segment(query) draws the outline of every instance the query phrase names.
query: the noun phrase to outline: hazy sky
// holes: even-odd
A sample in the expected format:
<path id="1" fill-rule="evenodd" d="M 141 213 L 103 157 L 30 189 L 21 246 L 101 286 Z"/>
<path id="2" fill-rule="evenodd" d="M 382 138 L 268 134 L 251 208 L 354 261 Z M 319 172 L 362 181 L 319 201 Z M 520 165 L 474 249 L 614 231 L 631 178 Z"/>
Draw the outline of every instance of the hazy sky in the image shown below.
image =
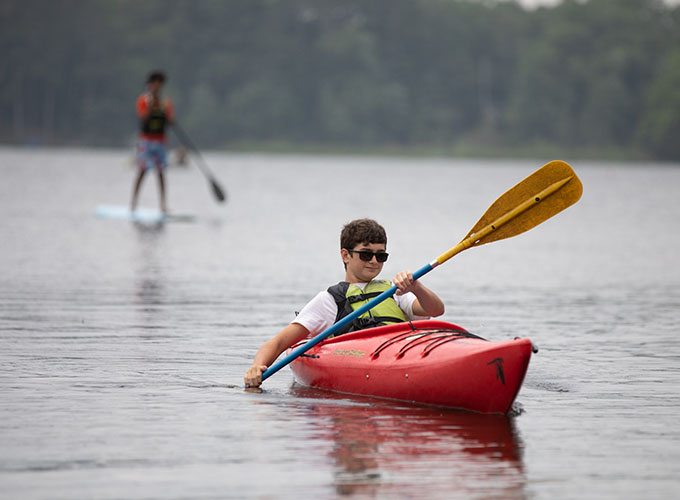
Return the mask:
<path id="1" fill-rule="evenodd" d="M 554 5 L 560 2 L 562 0 L 518 0 L 518 2 L 526 7 L 531 8 L 541 6 L 549 6 Z M 680 5 L 680 0 L 664 0 L 665 3 L 669 5 Z"/>

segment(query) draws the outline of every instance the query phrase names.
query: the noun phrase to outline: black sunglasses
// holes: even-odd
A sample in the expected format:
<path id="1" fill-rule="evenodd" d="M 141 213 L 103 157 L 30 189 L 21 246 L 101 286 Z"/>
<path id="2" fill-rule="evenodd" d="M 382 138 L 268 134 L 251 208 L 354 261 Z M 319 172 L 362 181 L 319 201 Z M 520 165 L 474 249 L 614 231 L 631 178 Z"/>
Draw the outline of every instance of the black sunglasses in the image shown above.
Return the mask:
<path id="1" fill-rule="evenodd" d="M 368 262 L 375 256 L 377 262 L 383 263 L 387 261 L 389 254 L 383 251 L 379 252 L 374 252 L 367 250 L 356 250 L 346 249 L 351 253 L 355 253 L 359 254 L 360 260 Z"/>

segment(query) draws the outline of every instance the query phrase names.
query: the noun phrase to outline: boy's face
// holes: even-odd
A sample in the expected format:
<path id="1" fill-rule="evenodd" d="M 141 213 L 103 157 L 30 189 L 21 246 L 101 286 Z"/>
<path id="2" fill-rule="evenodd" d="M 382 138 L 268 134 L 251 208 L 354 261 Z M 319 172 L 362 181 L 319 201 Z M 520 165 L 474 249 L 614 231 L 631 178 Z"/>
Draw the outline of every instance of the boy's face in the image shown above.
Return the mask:
<path id="1" fill-rule="evenodd" d="M 343 261 L 346 265 L 346 281 L 351 283 L 364 282 L 368 282 L 377 277 L 381 271 L 384 263 L 378 261 L 374 254 L 369 261 L 362 260 L 359 251 L 366 251 L 376 253 L 386 253 L 386 245 L 381 243 L 363 243 L 355 246 L 352 252 L 346 249 L 341 249 L 341 254 Z"/>
<path id="2" fill-rule="evenodd" d="M 150 93 L 155 94 L 159 94 L 163 86 L 163 82 L 159 80 L 153 80 L 148 83 L 147 82 L 147 87 Z"/>

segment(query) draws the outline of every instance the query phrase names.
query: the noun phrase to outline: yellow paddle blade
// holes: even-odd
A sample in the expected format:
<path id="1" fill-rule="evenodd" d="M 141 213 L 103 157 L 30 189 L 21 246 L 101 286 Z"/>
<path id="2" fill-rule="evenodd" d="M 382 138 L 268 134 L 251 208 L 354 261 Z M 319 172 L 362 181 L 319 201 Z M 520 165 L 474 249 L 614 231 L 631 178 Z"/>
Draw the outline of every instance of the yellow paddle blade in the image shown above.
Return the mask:
<path id="1" fill-rule="evenodd" d="M 509 220 L 474 242 L 474 245 L 480 245 L 514 236 L 527 231 L 567 208 L 577 202 L 582 194 L 582 184 L 571 167 L 567 163 L 560 161 L 552 161 L 541 168 L 506 192 L 494 202 L 470 231 L 466 238 L 478 233 L 506 215 L 511 214 L 529 200 L 534 200 L 520 213 L 516 214 Z M 541 193 L 552 186 L 556 189 L 552 192 Z"/>
<path id="2" fill-rule="evenodd" d="M 552 161 L 541 168 L 506 192 L 493 203 L 461 242 L 437 258 L 437 263 L 441 264 L 453 256 L 468 248 L 515 236 L 529 230 L 577 202 L 582 194 L 582 184 L 571 167 L 567 163 L 560 161 Z"/>

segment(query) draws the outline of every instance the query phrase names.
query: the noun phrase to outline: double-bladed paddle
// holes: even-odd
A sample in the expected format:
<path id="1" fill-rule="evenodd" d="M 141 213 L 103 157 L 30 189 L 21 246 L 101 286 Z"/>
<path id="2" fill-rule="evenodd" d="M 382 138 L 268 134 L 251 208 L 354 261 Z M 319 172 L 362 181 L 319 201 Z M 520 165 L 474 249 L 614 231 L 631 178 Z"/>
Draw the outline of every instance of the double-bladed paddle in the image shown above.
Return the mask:
<path id="1" fill-rule="evenodd" d="M 439 256 L 433 261 L 413 273 L 414 280 L 418 279 L 462 251 L 472 247 L 511 237 L 529 230 L 577 202 L 582 195 L 582 184 L 570 166 L 563 161 L 552 161 L 541 168 L 506 192 L 493 203 L 462 241 Z M 263 381 L 319 343 L 394 294 L 397 289 L 396 285 L 387 290 L 293 351 L 263 372 L 262 377 Z"/>
<path id="2" fill-rule="evenodd" d="M 181 143 L 182 143 L 196 154 L 196 163 L 211 185 L 214 196 L 220 202 L 224 202 L 226 198 L 226 195 L 211 173 L 201 154 L 197 148 L 182 129 L 177 122 L 173 122 L 172 127 Z"/>

